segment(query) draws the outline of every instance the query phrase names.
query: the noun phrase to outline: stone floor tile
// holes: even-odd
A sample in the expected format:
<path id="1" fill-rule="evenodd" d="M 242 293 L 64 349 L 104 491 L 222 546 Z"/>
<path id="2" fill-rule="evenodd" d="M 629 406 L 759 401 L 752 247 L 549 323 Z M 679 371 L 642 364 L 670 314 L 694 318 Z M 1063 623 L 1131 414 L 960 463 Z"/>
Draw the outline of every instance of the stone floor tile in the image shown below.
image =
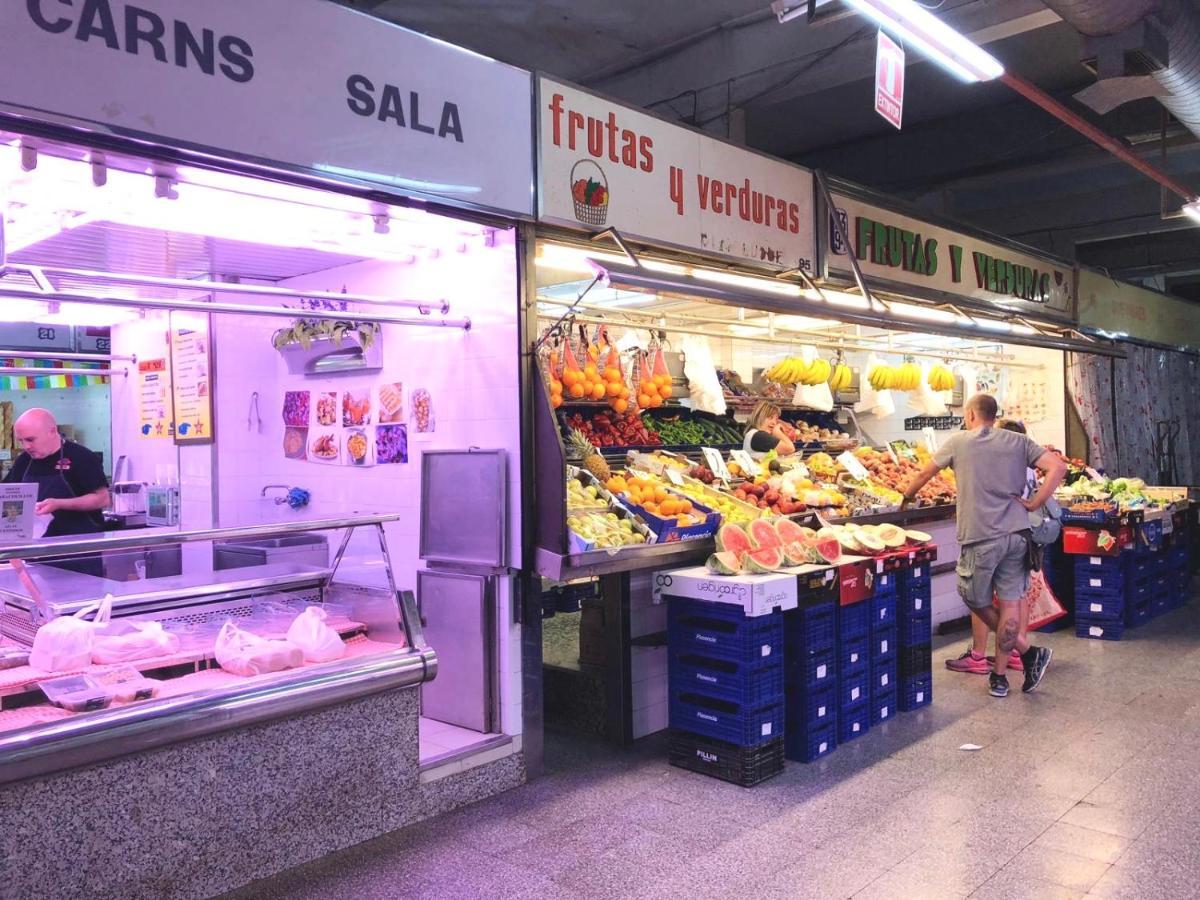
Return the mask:
<path id="1" fill-rule="evenodd" d="M 1027 877 L 1053 883 L 1081 893 L 1086 893 L 1107 871 L 1110 864 L 1035 844 L 1027 847 L 1003 867 L 1011 872 L 1014 877 Z"/>
<path id="2" fill-rule="evenodd" d="M 1079 802 L 1060 819 L 1066 823 L 1105 832 L 1132 839 L 1139 837 L 1155 816 L 1155 810 L 1139 805 L 1130 806 L 1107 803 L 1093 803 L 1085 799 Z"/>
<path id="3" fill-rule="evenodd" d="M 1062 886 L 1010 870 L 1006 867 L 991 878 L 970 895 L 970 900 L 1080 900 L 1086 894 Z"/>
<path id="4" fill-rule="evenodd" d="M 1129 839 L 1109 833 L 1073 825 L 1060 820 L 1044 832 L 1034 843 L 1034 847 L 1043 847 L 1110 864 L 1115 863 L 1133 842 Z"/>

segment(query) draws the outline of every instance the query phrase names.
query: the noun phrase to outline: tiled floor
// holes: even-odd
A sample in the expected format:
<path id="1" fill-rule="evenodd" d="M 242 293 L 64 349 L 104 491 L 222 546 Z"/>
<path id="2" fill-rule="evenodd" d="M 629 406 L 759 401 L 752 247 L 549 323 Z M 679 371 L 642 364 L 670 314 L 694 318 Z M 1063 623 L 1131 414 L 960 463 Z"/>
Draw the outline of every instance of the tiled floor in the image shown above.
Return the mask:
<path id="1" fill-rule="evenodd" d="M 419 724 L 419 757 L 422 762 L 437 758 L 487 740 L 489 736 L 475 731 L 424 717 L 421 717 Z"/>
<path id="2" fill-rule="evenodd" d="M 999 898 L 1195 898 L 1200 890 L 1200 601 L 1112 643 L 1077 640 L 1070 631 L 1043 637 L 1056 653 L 1042 691 L 998 700 L 987 697 L 984 678 L 936 672 L 933 707 L 903 716 L 812 766 L 790 762 L 784 774 L 753 789 L 743 789 L 669 767 L 662 740 L 651 739 L 626 752 L 579 740 L 549 739 L 547 776 L 517 790 L 248 887 L 241 896 L 304 898 L 706 898 Z M 938 661 L 959 648 L 958 640 L 937 653 Z M 958 750 L 966 742 L 983 746 L 977 753 Z"/>

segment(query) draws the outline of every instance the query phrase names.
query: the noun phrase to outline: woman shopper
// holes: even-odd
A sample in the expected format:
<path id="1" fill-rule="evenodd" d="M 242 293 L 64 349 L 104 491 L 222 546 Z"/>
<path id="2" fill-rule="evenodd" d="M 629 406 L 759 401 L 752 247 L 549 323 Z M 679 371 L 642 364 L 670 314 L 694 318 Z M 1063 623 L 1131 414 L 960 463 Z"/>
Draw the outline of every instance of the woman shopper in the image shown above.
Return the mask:
<path id="1" fill-rule="evenodd" d="M 987 625 L 977 616 L 970 616 L 972 636 L 971 646 L 958 657 L 946 660 L 946 667 L 952 671 L 985 675 L 993 670 L 994 656 L 985 656 L 989 631 Z M 1031 578 L 1030 586 L 1020 604 L 1020 621 L 1019 634 L 1022 639 L 1028 640 L 1028 625 L 1030 605 L 1030 596 L 1034 588 L 1039 586 L 1037 576 Z M 1023 422 L 1010 419 L 999 419 L 996 423 L 996 428 L 1024 435 L 1028 433 Z M 1036 469 L 1027 468 L 1025 489 L 1022 495 L 1023 500 L 1030 498 L 1037 489 L 1038 479 Z M 1024 666 L 1020 654 L 1014 649 L 1010 655 L 1008 668 L 1014 671 L 1023 671 Z"/>
<path id="2" fill-rule="evenodd" d="M 745 426 L 744 448 L 754 460 L 758 460 L 774 449 L 780 457 L 795 453 L 795 446 L 782 429 L 780 420 L 781 408 L 770 401 L 762 400 L 755 406 Z"/>
<path id="3" fill-rule="evenodd" d="M 1020 604 L 1029 586 L 1030 560 L 1033 551 L 1028 513 L 1042 508 L 1066 475 L 1066 465 L 1058 455 L 1041 447 L 1026 436 L 996 428 L 997 402 L 991 395 L 977 394 L 968 401 L 964 414 L 966 430 L 950 436 L 904 490 L 905 505 L 944 467 L 954 468 L 958 487 L 957 534 L 960 550 L 957 568 L 959 593 L 973 616 L 982 619 L 988 629 L 996 632 L 998 647 L 989 681 L 989 693 L 998 699 L 1009 695 L 1008 661 L 1014 648 L 1021 652 L 1025 673 L 1022 692 L 1031 692 L 1040 684 L 1051 657 L 1051 649 L 1032 645 L 1020 635 Z M 1033 465 L 1047 474 L 1033 497 L 1022 499 L 1027 469 Z"/>

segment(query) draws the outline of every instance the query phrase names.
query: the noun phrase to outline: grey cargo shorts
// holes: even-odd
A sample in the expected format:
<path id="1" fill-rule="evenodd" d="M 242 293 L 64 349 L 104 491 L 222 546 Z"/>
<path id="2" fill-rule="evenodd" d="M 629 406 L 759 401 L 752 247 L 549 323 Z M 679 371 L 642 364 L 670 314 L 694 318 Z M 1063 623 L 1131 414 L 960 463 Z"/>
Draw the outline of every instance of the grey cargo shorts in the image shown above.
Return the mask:
<path id="1" fill-rule="evenodd" d="M 1002 601 L 1015 602 L 1021 599 L 1028 588 L 1030 575 L 1027 558 L 1027 540 L 1024 534 L 1014 533 L 1006 536 L 961 546 L 956 570 L 958 591 L 965 604 L 972 609 L 982 609 L 992 605 L 994 595 Z"/>

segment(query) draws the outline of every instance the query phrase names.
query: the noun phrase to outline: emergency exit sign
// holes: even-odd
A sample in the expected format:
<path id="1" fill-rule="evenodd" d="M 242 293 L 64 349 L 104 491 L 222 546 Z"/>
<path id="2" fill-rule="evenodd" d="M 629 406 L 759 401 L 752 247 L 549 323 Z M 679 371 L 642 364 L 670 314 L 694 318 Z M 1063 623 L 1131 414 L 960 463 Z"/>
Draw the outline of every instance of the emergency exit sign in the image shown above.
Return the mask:
<path id="1" fill-rule="evenodd" d="M 877 33 L 877 49 L 875 91 L 875 109 L 880 115 L 897 129 L 901 129 L 903 106 L 905 67 L 905 54 L 903 48 L 881 30 Z"/>

